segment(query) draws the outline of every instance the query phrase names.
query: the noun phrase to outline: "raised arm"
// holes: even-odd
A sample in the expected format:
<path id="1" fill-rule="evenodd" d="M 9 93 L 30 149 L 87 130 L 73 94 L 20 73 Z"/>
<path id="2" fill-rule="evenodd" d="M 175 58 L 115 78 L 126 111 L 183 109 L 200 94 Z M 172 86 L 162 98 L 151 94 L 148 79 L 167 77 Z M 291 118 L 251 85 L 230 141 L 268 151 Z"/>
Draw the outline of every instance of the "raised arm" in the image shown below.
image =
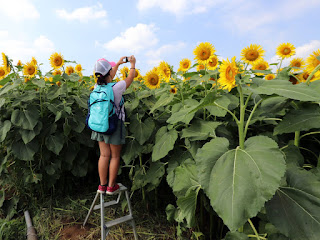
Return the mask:
<path id="1" fill-rule="evenodd" d="M 119 66 L 124 63 L 123 60 L 125 57 L 126 56 L 120 58 L 120 59 L 116 64 L 110 71 L 110 74 L 112 80 L 115 76 Z"/>
<path id="2" fill-rule="evenodd" d="M 132 56 L 134 55 L 130 56 L 129 61 L 130 59 L 131 66 L 128 77 L 125 80 L 126 84 L 126 88 L 128 88 L 131 84 L 132 83 L 135 76 L 135 66 L 136 60 L 134 56 Z"/>

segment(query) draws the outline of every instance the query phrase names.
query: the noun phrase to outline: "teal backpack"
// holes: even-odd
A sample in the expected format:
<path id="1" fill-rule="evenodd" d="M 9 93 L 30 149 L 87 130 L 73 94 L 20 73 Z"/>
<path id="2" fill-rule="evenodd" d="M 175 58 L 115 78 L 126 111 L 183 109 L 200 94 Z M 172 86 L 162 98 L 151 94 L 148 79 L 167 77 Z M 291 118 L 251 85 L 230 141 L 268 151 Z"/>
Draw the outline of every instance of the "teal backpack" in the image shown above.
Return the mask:
<path id="1" fill-rule="evenodd" d="M 86 120 L 86 124 L 88 128 L 96 132 L 108 135 L 111 135 L 115 131 L 117 127 L 118 117 L 115 111 L 114 96 L 113 90 L 112 88 L 115 83 L 109 83 L 106 85 L 98 85 L 90 94 L 88 101 L 88 114 Z"/>

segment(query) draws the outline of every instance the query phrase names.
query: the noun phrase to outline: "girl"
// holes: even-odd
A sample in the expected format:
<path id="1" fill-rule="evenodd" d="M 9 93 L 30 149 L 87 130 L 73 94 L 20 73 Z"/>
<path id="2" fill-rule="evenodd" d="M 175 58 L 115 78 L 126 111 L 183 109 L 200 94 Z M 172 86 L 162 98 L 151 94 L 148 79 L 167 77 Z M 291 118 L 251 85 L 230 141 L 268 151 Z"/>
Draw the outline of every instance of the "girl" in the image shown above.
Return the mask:
<path id="1" fill-rule="evenodd" d="M 125 127 L 123 123 L 125 120 L 125 114 L 123 106 L 120 108 L 120 101 L 124 92 L 131 84 L 135 76 L 135 66 L 136 60 L 133 55 L 127 59 L 131 62 L 131 66 L 128 77 L 124 80 L 118 82 L 113 86 L 114 100 L 117 116 L 118 114 L 118 122 L 116 131 L 111 135 L 106 135 L 92 131 L 91 139 L 99 142 L 100 156 L 98 164 L 98 169 L 100 181 L 97 192 L 101 193 L 105 193 L 112 195 L 119 192 L 119 185 L 116 183 L 116 179 L 120 163 L 120 155 L 122 146 L 125 142 Z M 126 57 L 121 57 L 119 61 L 115 64 L 114 62 L 110 62 L 103 58 L 97 61 L 94 67 L 94 72 L 97 79 L 97 85 L 106 85 L 112 81 L 120 65 L 123 64 Z M 109 181 L 107 185 L 108 169 L 109 171 Z"/>

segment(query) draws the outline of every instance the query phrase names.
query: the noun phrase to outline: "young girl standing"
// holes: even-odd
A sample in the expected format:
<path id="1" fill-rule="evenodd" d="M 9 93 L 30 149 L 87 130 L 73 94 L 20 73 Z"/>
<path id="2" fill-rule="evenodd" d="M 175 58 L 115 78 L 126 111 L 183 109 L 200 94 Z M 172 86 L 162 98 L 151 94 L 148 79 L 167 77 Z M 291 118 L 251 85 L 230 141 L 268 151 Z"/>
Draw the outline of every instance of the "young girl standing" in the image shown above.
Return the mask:
<path id="1" fill-rule="evenodd" d="M 118 82 L 113 86 L 114 100 L 116 113 L 119 117 L 116 131 L 111 135 L 106 135 L 92 131 L 91 139 L 99 142 L 100 155 L 98 165 L 98 169 L 100 181 L 97 192 L 101 193 L 105 193 L 112 195 L 119 192 L 119 186 L 116 181 L 120 163 L 120 157 L 122 146 L 125 142 L 125 125 L 124 127 L 125 115 L 124 108 L 120 104 L 124 91 L 130 86 L 135 76 L 135 66 L 136 60 L 134 56 L 127 57 L 121 57 L 119 61 L 115 64 L 114 62 L 110 62 L 103 58 L 97 61 L 94 67 L 94 73 L 97 79 L 97 85 L 106 85 L 112 81 L 120 65 L 123 64 L 125 59 L 126 59 L 130 62 L 131 66 L 128 77 L 124 80 Z M 109 181 L 107 181 L 108 173 L 109 171 Z"/>

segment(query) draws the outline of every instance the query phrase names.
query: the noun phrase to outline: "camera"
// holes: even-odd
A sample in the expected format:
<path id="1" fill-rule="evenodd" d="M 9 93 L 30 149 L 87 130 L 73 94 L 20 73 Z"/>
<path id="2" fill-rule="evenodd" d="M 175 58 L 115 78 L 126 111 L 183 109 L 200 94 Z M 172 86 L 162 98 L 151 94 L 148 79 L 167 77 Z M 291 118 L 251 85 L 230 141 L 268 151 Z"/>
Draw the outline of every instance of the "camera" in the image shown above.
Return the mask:
<path id="1" fill-rule="evenodd" d="M 124 64 L 125 63 L 129 62 L 129 58 L 127 57 L 126 56 L 123 60 Z"/>

